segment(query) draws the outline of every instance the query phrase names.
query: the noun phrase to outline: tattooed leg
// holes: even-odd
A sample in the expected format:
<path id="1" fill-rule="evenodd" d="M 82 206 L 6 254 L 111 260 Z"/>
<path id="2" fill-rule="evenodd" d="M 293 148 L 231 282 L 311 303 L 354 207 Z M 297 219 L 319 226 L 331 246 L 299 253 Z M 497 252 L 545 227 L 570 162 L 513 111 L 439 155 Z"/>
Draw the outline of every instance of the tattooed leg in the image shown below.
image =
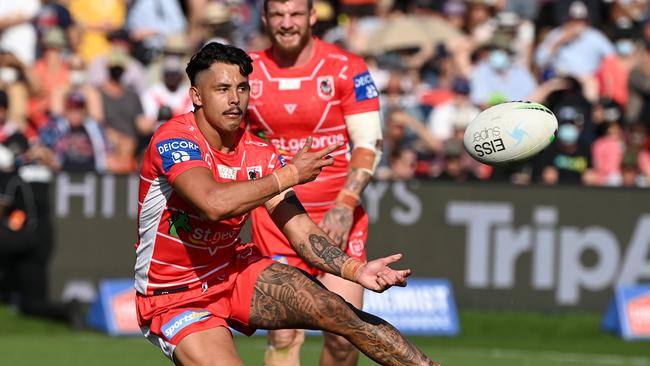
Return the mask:
<path id="1" fill-rule="evenodd" d="M 406 339 L 392 326 L 382 319 L 357 309 L 347 303 L 339 296 L 326 290 L 320 283 L 292 267 L 275 263 L 262 272 L 256 282 L 250 312 L 250 322 L 253 326 L 265 329 L 297 328 L 302 329 L 320 329 L 343 336 L 369 357 L 380 364 L 397 366 L 418 365 L 434 365 L 427 357 Z"/>

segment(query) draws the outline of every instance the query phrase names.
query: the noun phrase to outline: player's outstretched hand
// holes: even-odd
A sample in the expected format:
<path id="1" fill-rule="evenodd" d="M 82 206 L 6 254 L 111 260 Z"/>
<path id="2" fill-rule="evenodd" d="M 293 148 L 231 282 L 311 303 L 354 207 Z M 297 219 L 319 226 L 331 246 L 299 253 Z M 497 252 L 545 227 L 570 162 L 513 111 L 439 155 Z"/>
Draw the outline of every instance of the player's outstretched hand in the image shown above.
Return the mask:
<path id="1" fill-rule="evenodd" d="M 308 137 L 304 145 L 293 158 L 290 162 L 297 168 L 299 175 L 299 183 L 301 184 L 313 181 L 318 175 L 324 166 L 328 166 L 333 164 L 333 158 L 329 154 L 344 145 L 341 142 L 331 145 L 319 151 L 309 152 L 313 141 L 312 137 Z"/>
<path id="2" fill-rule="evenodd" d="M 407 283 L 406 279 L 411 273 L 411 269 L 397 270 L 391 269 L 388 265 L 397 261 L 402 257 L 402 254 L 395 254 L 390 256 L 374 260 L 366 263 L 360 267 L 357 277 L 357 282 L 366 288 L 376 292 L 382 292 L 393 286 L 405 287 Z"/>

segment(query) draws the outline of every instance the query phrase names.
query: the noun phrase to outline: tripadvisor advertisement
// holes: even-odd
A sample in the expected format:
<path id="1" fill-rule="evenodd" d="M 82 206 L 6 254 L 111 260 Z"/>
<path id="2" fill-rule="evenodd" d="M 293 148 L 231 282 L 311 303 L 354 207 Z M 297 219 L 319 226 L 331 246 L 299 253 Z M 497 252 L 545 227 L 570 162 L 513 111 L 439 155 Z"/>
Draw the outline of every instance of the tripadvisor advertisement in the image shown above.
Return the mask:
<path id="1" fill-rule="evenodd" d="M 411 181 L 407 182 L 371 182 L 364 193 L 364 205 L 371 221 L 367 249 L 370 258 L 403 252 L 404 258 L 395 266 L 413 268 L 413 277 L 432 277 L 450 280 L 458 308 L 552 309 L 581 309 L 604 310 L 616 285 L 650 282 L 650 191 L 640 189 L 596 188 L 577 186 L 518 186 L 487 183 L 448 184 L 436 182 Z M 87 280 L 95 283 L 103 278 L 130 277 L 133 270 L 136 227 L 138 176 L 84 175 L 59 174 L 52 188 L 53 215 L 57 231 L 57 247 L 51 268 L 54 293 L 59 293 L 69 281 Z"/>

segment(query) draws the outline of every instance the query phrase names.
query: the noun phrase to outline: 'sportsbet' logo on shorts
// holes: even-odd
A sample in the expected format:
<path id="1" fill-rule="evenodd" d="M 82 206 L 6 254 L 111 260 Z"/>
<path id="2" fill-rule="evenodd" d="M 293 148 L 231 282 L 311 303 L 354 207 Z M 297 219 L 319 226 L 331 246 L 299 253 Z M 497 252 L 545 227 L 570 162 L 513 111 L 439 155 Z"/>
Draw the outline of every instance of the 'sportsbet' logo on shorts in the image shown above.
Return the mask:
<path id="1" fill-rule="evenodd" d="M 379 94 L 370 74 L 366 70 L 366 72 L 356 75 L 353 79 L 355 91 L 355 97 L 357 102 L 375 98 L 379 96 Z"/>
<path id="2" fill-rule="evenodd" d="M 162 159 L 162 165 L 165 172 L 168 172 L 171 167 L 175 164 L 192 160 L 202 160 L 199 145 L 192 141 L 187 139 L 169 139 L 158 143 L 156 147 Z"/>
<path id="3" fill-rule="evenodd" d="M 161 327 L 161 329 L 166 338 L 170 340 L 179 332 L 184 328 L 191 324 L 197 322 L 202 321 L 208 318 L 212 315 L 209 311 L 205 310 L 188 310 L 173 318 L 168 322 Z"/>

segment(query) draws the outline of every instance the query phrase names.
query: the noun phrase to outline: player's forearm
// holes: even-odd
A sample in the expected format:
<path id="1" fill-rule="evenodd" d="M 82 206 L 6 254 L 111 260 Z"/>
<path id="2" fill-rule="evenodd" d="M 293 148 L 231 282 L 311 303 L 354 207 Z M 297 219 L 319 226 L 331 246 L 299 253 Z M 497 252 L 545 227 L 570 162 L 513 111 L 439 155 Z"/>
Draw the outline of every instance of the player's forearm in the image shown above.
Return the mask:
<path id="1" fill-rule="evenodd" d="M 310 219 L 300 202 L 293 192 L 285 193 L 285 195 L 280 202 L 275 206 L 267 204 L 271 218 L 284 234 L 295 251 L 300 256 L 311 265 L 323 271 L 339 276 L 343 276 L 345 268 L 350 268 L 350 265 L 357 261 L 346 254 L 337 246 L 332 243 L 330 238 Z M 353 280 L 350 275 L 347 278 Z"/>
<path id="2" fill-rule="evenodd" d="M 269 176 L 256 180 L 244 182 L 221 183 L 209 191 L 205 199 L 207 207 L 202 211 L 211 220 L 217 221 L 241 215 L 261 205 L 272 197 L 278 194 L 278 186 L 276 181 L 273 176 Z"/>

